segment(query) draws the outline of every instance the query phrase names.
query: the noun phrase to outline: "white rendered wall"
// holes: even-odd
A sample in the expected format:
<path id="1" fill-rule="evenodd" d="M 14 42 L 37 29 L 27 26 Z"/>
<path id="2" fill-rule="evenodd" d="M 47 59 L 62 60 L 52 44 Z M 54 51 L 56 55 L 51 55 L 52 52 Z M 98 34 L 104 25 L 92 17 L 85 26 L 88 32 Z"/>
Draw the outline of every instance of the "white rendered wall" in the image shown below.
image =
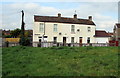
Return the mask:
<path id="1" fill-rule="evenodd" d="M 91 41 L 90 43 L 95 43 L 95 38 L 93 37 L 95 34 L 95 26 L 93 25 L 87 25 L 77 24 L 73 24 L 59 23 L 50 23 L 38 22 L 34 22 L 33 33 L 33 42 L 39 42 L 39 39 L 41 38 L 37 38 L 43 35 L 44 33 L 39 31 L 39 25 L 40 23 L 44 23 L 45 25 L 45 36 L 48 36 L 47 40 L 49 41 L 53 41 L 53 37 L 57 37 L 57 42 L 63 42 L 63 37 L 66 37 L 67 39 L 66 43 L 67 41 L 67 43 L 71 43 L 71 37 L 74 37 L 75 42 L 79 43 L 79 37 L 83 37 L 82 42 L 83 43 L 87 43 L 87 37 L 90 37 Z M 58 31 L 56 32 L 53 31 L 53 26 L 54 24 L 58 24 Z M 75 25 L 75 34 L 72 34 L 71 31 L 71 25 Z M 91 27 L 91 32 L 88 32 L 87 28 L 90 27 Z M 60 31 L 62 34 L 63 35 L 59 35 Z M 78 32 L 77 29 L 81 30 Z"/>
<path id="2" fill-rule="evenodd" d="M 96 38 L 95 39 L 95 43 L 109 43 L 109 37 L 98 37 Z"/>

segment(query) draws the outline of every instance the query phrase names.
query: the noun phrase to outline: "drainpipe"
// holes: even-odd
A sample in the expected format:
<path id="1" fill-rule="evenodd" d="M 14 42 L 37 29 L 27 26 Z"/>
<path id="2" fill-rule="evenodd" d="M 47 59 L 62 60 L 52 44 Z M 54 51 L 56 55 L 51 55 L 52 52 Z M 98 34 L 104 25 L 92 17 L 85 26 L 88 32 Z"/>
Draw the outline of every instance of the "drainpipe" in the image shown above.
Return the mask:
<path id="1" fill-rule="evenodd" d="M 44 32 L 43 37 L 43 41 L 44 43 L 44 39 L 45 31 L 45 21 L 44 23 Z"/>

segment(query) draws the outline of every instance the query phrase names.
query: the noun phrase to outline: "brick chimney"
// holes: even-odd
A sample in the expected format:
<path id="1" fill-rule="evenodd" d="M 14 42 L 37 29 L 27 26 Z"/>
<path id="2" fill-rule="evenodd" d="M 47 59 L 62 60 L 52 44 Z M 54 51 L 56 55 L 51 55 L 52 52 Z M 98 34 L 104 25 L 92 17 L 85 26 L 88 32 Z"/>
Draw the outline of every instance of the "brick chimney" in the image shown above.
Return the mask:
<path id="1" fill-rule="evenodd" d="M 74 18 L 77 19 L 77 14 L 74 14 Z"/>
<path id="2" fill-rule="evenodd" d="M 88 18 L 91 22 L 92 20 L 92 16 L 88 16 Z"/>
<path id="3" fill-rule="evenodd" d="M 58 13 L 58 17 L 61 17 L 61 15 L 62 14 Z"/>

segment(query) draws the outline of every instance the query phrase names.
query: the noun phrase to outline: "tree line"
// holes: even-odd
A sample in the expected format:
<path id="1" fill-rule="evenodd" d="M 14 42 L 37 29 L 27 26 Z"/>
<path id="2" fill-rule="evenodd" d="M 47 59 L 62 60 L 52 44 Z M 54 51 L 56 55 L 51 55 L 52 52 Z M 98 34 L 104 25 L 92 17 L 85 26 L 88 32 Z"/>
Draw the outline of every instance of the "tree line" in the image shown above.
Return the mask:
<path id="1" fill-rule="evenodd" d="M 21 36 L 21 29 L 17 28 L 13 30 L 7 30 L 9 31 L 4 30 L 2 33 L 2 37 L 5 38 L 20 38 Z M 25 37 L 31 37 L 31 32 L 29 31 L 25 31 Z M 10 34 L 5 34 L 5 33 L 9 33 Z"/>
<path id="2" fill-rule="evenodd" d="M 21 31 L 22 33 L 21 29 L 17 28 L 13 30 L 7 30 L 9 31 L 3 30 L 2 35 L 3 38 L 21 38 Z M 25 35 L 24 41 L 25 39 L 24 46 L 30 45 L 30 44 L 32 37 L 32 32 L 28 30 L 25 30 L 24 37 Z M 7 33 L 7 34 L 6 35 L 6 33 Z"/>

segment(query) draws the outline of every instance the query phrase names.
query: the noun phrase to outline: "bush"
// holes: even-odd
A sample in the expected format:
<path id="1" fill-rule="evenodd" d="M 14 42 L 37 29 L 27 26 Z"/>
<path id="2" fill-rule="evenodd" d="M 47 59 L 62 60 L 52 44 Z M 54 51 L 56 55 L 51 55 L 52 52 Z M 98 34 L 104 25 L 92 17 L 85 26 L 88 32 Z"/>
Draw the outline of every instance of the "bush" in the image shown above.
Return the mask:
<path id="1" fill-rule="evenodd" d="M 11 38 L 13 36 L 9 35 L 5 35 L 7 36 L 2 36 L 6 38 Z"/>
<path id="2" fill-rule="evenodd" d="M 30 39 L 28 37 L 24 37 L 26 38 L 20 39 L 20 45 L 22 45 L 21 42 L 23 43 L 23 46 L 29 46 L 30 44 Z"/>

